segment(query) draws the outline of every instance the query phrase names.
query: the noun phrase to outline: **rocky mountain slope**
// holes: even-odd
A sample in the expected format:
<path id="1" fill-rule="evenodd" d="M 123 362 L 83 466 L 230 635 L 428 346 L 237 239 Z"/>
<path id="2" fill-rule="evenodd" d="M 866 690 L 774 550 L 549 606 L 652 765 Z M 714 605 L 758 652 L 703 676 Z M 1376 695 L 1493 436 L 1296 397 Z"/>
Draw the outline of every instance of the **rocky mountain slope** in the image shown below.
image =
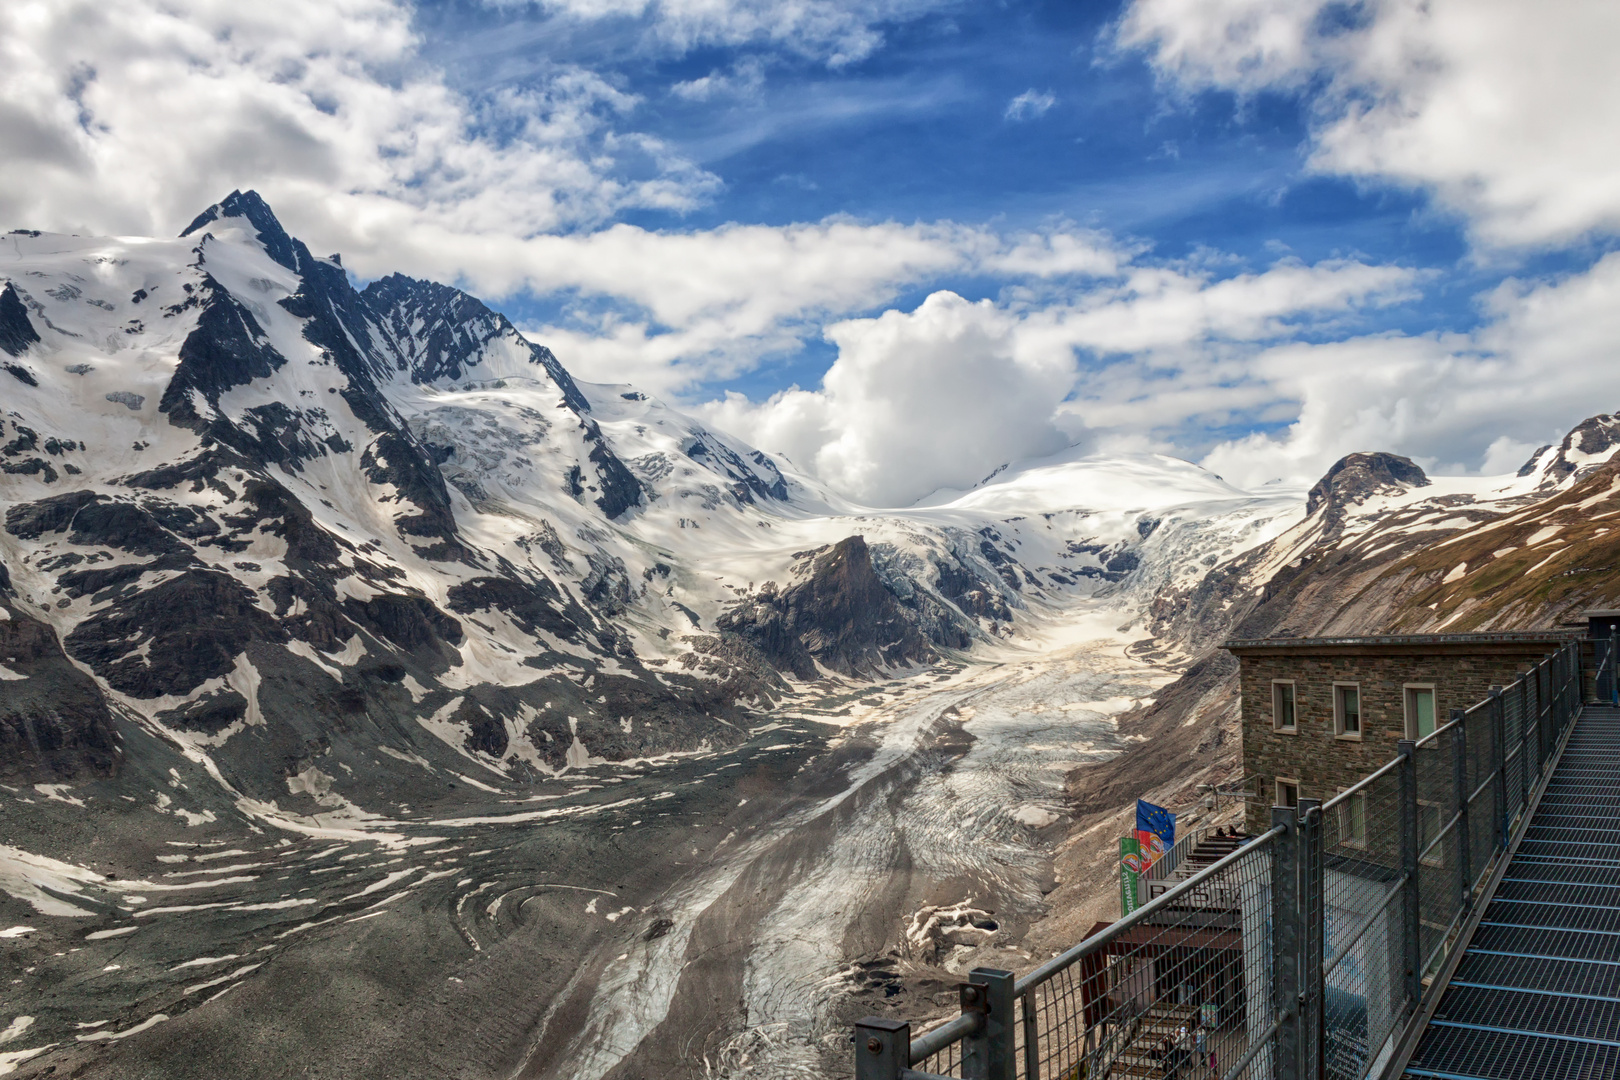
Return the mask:
<path id="1" fill-rule="evenodd" d="M 1162 590 L 1148 606 L 1152 651 L 1180 647 L 1193 659 L 1185 674 L 1158 694 L 1152 704 L 1121 716 L 1121 729 L 1142 738 L 1141 745 L 1106 763 L 1077 769 L 1069 778 L 1070 803 L 1082 820 L 1115 813 L 1131 792 L 1156 788 L 1168 802 L 1194 803 L 1196 783 L 1239 779 L 1237 662 L 1217 647 L 1221 638 L 1302 637 L 1540 628 L 1582 623 L 1581 611 L 1620 603 L 1620 534 L 1609 520 L 1620 516 L 1620 417 L 1604 414 L 1579 423 L 1558 445 L 1541 447 L 1513 477 L 1429 477 L 1409 459 L 1381 452 L 1355 453 L 1337 462 L 1308 493 L 1304 517 L 1279 536 L 1228 561 L 1187 587 Z"/>
<path id="2" fill-rule="evenodd" d="M 607 1071 L 666 1015 L 730 1030 L 667 976 L 741 867 L 804 857 L 796 828 L 832 824 L 828 791 L 915 784 L 971 747 L 958 712 L 890 724 L 884 702 L 955 700 L 936 686 L 971 665 L 1039 657 L 1094 608 L 1110 641 L 1161 588 L 1182 588 L 1289 526 L 1298 497 L 1242 493 L 1189 463 L 1152 455 L 1104 459 L 1070 453 L 1005 469 L 977 488 L 897 511 L 856 507 L 770 457 L 630 387 L 584 384 L 482 302 L 454 288 L 395 275 L 363 285 L 289 235 L 257 195 L 238 192 L 204 212 L 175 240 L 10 233 L 0 240 L 0 808 L 0 932 L 17 1044 L 0 1048 L 0 1067 L 55 1068 L 114 1047 L 112 1074 L 212 1075 L 257 1016 L 286 1008 L 304 962 L 375 989 L 322 999 L 307 1035 L 358 1075 L 393 1056 L 347 1052 L 395 986 L 454 969 L 483 989 L 447 1003 L 421 989 L 406 1039 L 426 1075 L 444 1075 L 427 1046 L 452 1046 L 465 1069 L 471 1030 L 491 1057 L 473 1075 L 568 1069 L 529 1043 L 553 1014 L 617 1017 L 592 1057 Z M 752 920 L 796 886 L 792 873 L 759 871 L 761 886 L 736 901 Z M 574 974 L 510 1012 L 488 1012 L 549 965 Z M 923 874 L 906 891 L 875 883 L 874 912 L 936 889 Z M 1051 813 L 1034 809 L 1002 826 L 1032 845 Z M 213 982 L 193 970 L 260 951 L 284 960 L 235 964 Z M 577 894 L 597 896 L 586 913 L 548 904 Z M 238 985 L 241 1007 L 199 1007 Z M 627 962 L 661 991 L 622 981 Z M 384 939 L 389 948 L 355 954 L 353 941 Z"/>
<path id="3" fill-rule="evenodd" d="M 782 462 L 631 387 L 588 384 L 482 302 L 452 287 L 394 275 L 363 284 L 289 235 L 256 194 L 236 192 L 169 241 L 13 232 L 0 242 L 0 977 L 0 1069 L 86 1069 L 85 1075 L 217 1076 L 254 1039 L 266 1077 L 295 1059 L 347 1076 L 747 1075 L 758 1048 L 791 1046 L 801 1064 L 837 1058 L 849 1009 L 920 1009 L 976 955 L 1020 966 L 1111 891 L 1096 870 L 1115 815 L 1141 793 L 1184 804 L 1194 783 L 1232 774 L 1235 685 L 1217 642 L 1230 635 L 1533 625 L 1612 596 L 1608 516 L 1620 420 L 1599 416 L 1507 478 L 1427 478 L 1412 462 L 1377 453 L 1346 457 L 1310 492 L 1241 492 L 1199 467 L 1164 456 L 1060 454 L 999 469 L 976 488 L 885 511 L 853 505 Z"/>
<path id="4" fill-rule="evenodd" d="M 261 801 L 286 797 L 285 780 L 321 758 L 325 774 L 380 745 L 416 754 L 425 727 L 433 760 L 461 757 L 504 778 L 552 774 L 582 754 L 618 759 L 724 742 L 742 710 L 826 670 L 853 676 L 926 662 L 996 636 L 1136 571 L 1157 521 L 1087 513 L 1072 493 L 1035 522 L 974 501 L 907 514 L 863 515 L 770 459 L 626 387 L 581 387 L 554 357 L 476 299 L 449 287 L 392 275 L 356 290 L 336 258 L 315 258 L 253 193 L 237 193 L 198 216 L 178 241 L 132 241 L 11 233 L 1 313 L 10 382 L 0 458 L 6 476 L 2 595 L 19 647 L 3 699 L 27 701 L 37 678 L 53 678 L 83 701 L 57 714 L 43 740 L 13 719 L 1 768 L 21 779 L 49 780 L 116 768 L 115 725 L 132 722 L 216 767 L 232 792 Z"/>

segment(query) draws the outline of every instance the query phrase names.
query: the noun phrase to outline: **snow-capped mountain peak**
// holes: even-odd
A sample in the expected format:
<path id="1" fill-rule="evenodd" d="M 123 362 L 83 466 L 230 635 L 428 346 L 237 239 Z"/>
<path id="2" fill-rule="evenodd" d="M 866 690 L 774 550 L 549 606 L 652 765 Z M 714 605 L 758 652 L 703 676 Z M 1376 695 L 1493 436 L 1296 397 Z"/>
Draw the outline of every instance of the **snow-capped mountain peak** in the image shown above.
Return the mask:
<path id="1" fill-rule="evenodd" d="M 130 721 L 205 760 L 243 798 L 283 799 L 284 770 L 317 755 L 410 790 L 412 768 L 376 758 L 375 746 L 430 760 L 464 760 L 510 782 L 569 768 L 571 761 L 662 752 L 733 737 L 724 721 L 825 672 L 855 678 L 1042 633 L 1079 604 L 1118 603 L 1262 543 L 1299 505 L 1293 496 L 1250 497 L 1187 462 L 1149 455 L 1110 459 L 1074 452 L 1009 468 L 973 491 L 901 511 L 855 507 L 808 476 L 632 387 L 579 384 L 553 353 L 464 291 L 395 274 L 356 289 L 337 259 L 314 258 L 253 192 L 236 192 L 198 216 L 180 239 L 150 241 L 12 233 L 0 248 L 0 345 L 6 349 L 7 412 L 0 419 L 0 488 L 7 508 L 0 536 L 0 607 L 61 647 L 74 664 L 38 667 L 40 684 L 85 700 L 67 756 L 28 767 L 70 770 Z M 27 693 L 33 677 L 0 683 L 0 693 Z"/>

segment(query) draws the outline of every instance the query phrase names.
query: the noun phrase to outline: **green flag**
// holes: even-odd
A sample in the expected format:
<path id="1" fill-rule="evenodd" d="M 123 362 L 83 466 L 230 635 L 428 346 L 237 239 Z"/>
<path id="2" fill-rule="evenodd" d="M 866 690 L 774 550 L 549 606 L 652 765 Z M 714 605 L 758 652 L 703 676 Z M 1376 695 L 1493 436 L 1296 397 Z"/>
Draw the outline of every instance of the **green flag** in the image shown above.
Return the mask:
<path id="1" fill-rule="evenodd" d="M 1131 914 L 1138 906 L 1138 879 L 1144 866 L 1139 841 L 1134 837 L 1120 838 L 1120 872 L 1122 917 Z"/>

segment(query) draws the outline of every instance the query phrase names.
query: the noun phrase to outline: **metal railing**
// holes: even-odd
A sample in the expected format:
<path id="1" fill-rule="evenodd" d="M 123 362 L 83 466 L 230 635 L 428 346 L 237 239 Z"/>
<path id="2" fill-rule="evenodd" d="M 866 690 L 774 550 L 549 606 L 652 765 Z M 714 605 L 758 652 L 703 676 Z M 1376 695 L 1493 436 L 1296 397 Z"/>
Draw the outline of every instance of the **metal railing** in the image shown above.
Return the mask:
<path id="1" fill-rule="evenodd" d="M 1020 978 L 997 969 L 974 969 L 960 991 L 960 1015 L 912 1040 L 907 1022 L 869 1016 L 855 1025 L 856 1080 L 1086 1080 L 1191 1076 L 1260 1080 L 1357 1080 L 1382 1074 L 1443 987 L 1445 970 L 1468 935 L 1470 915 L 1528 816 L 1525 812 L 1548 776 L 1557 746 L 1587 695 L 1616 687 L 1617 639 L 1566 643 L 1520 677 L 1419 740 L 1401 740 L 1398 756 L 1329 801 L 1301 799 L 1298 808 L 1274 807 L 1271 828 Z"/>

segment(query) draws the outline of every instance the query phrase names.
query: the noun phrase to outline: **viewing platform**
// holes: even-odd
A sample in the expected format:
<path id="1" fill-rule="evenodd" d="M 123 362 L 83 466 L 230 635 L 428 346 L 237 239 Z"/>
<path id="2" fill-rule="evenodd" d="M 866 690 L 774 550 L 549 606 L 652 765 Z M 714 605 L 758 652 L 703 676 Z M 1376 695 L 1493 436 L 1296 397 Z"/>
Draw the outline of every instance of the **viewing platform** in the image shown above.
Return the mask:
<path id="1" fill-rule="evenodd" d="M 1544 791 L 1532 807 L 1529 824 L 1506 865 L 1406 1068 L 1406 1077 L 1496 1080 L 1524 1077 L 1565 1080 L 1620 1076 L 1620 708 L 1588 705 L 1582 710 Z"/>
<path id="2" fill-rule="evenodd" d="M 1226 1080 L 1508 1080 L 1521 1077 L 1584 1080 L 1620 1075 L 1620 614 L 1596 611 L 1586 637 L 1565 632 L 1233 643 L 1243 662 L 1246 768 L 1270 806 L 1249 805 L 1245 835 L 1186 834 L 1140 882 L 1139 906 L 1025 974 L 976 967 L 960 988 L 961 1014 L 913 1038 L 907 1022 L 873 1015 L 856 1024 L 855 1080 L 1059 1080 L 1190 1077 Z"/>

